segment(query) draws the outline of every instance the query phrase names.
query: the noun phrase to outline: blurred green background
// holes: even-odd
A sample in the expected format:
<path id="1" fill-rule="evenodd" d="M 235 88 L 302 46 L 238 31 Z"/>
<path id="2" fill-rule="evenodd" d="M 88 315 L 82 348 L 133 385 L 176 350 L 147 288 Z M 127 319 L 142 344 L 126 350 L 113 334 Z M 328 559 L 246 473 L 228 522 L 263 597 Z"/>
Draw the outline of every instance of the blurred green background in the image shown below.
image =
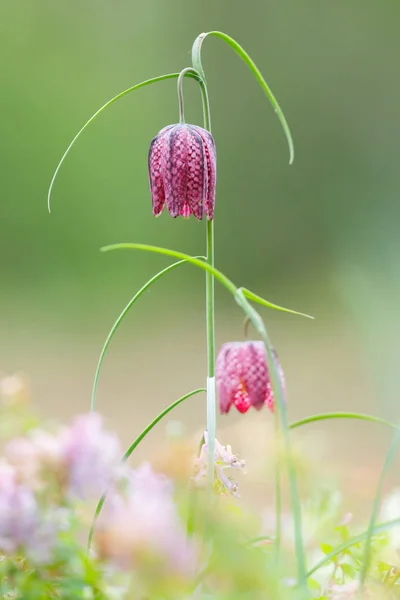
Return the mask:
<path id="1" fill-rule="evenodd" d="M 398 145 L 400 84 L 398 73 L 400 4 L 391 0 L 372 1 L 224 0 L 129 0 L 2 1 L 0 22 L 1 75 L 0 218 L 0 369 L 5 373 L 21 371 L 29 376 L 34 398 L 46 413 L 63 417 L 89 408 L 92 379 L 101 345 L 119 311 L 143 282 L 168 262 L 160 257 L 125 252 L 101 255 L 100 246 L 119 241 L 134 241 L 167 246 L 196 254 L 204 252 L 204 223 L 152 216 L 147 176 L 147 153 L 150 140 L 164 125 L 177 121 L 176 81 L 150 86 L 123 99 L 106 111 L 83 135 L 64 164 L 54 187 L 52 216 L 46 212 L 46 193 L 53 171 L 70 140 L 91 114 L 113 95 L 142 80 L 189 66 L 191 43 L 200 32 L 218 28 L 234 37 L 245 47 L 266 76 L 290 123 L 296 146 L 296 162 L 289 168 L 286 142 L 274 113 L 245 65 L 220 40 L 209 38 L 204 45 L 204 66 L 208 80 L 214 132 L 218 150 L 216 229 L 217 266 L 237 282 L 280 304 L 316 315 L 314 322 L 278 313 L 262 311 L 286 371 L 291 418 L 324 410 L 360 410 L 398 419 L 399 303 L 399 186 Z M 117 335 L 106 358 L 99 389 L 98 407 L 129 440 L 159 409 L 190 389 L 205 384 L 204 276 L 186 265 L 159 283 L 142 298 Z M 374 438 L 378 464 L 388 435 L 363 424 L 331 424 L 324 427 L 324 435 L 335 441 L 340 432 L 340 450 L 347 453 L 353 440 Z M 217 288 L 217 342 L 243 338 L 242 315 L 223 289 Z M 192 431 L 203 427 L 206 410 L 200 396 L 175 414 Z M 186 115 L 189 121 L 201 124 L 201 102 L 195 82 L 185 82 Z M 219 421 L 222 429 L 244 417 L 232 415 Z M 355 456 L 362 457 L 367 445 L 356 443 Z M 245 417 L 270 419 L 265 413 Z"/>

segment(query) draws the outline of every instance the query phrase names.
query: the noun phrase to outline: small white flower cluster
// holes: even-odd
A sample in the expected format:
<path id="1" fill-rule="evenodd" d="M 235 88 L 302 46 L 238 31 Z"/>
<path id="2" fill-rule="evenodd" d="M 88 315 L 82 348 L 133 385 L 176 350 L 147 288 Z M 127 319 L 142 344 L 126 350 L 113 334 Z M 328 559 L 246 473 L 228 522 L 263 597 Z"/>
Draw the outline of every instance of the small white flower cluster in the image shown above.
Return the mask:
<path id="1" fill-rule="evenodd" d="M 219 492 L 230 494 L 237 497 L 238 495 L 238 483 L 226 474 L 225 470 L 229 468 L 237 469 L 245 473 L 246 465 L 244 460 L 239 460 L 237 456 L 233 453 L 230 445 L 224 446 L 215 440 L 214 462 L 215 476 L 215 480 L 217 484 Z M 192 482 L 195 487 L 202 487 L 206 485 L 207 473 L 208 449 L 208 435 L 206 431 L 204 433 L 204 442 L 201 448 L 199 457 L 195 459 L 195 474 L 192 478 Z"/>

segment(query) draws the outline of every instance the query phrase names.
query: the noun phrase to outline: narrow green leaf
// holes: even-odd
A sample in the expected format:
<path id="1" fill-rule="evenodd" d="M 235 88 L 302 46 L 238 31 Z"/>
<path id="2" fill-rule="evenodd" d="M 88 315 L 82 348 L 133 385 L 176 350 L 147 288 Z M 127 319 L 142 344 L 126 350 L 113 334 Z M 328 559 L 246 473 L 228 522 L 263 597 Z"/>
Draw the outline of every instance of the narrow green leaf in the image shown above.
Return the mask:
<path id="1" fill-rule="evenodd" d="M 290 429 L 294 429 L 306 424 L 311 423 L 317 422 L 325 420 L 336 419 L 353 419 L 360 420 L 377 423 L 392 428 L 400 430 L 400 426 L 398 425 L 383 419 L 382 418 L 360 413 L 348 412 L 328 412 L 303 418 L 289 425 Z"/>
<path id="2" fill-rule="evenodd" d="M 128 303 L 118 317 L 110 331 L 103 346 L 98 362 L 95 374 L 92 393 L 91 407 L 91 411 L 95 411 L 95 404 L 99 378 L 101 369 L 105 354 L 112 339 L 124 318 L 130 309 L 150 286 L 161 277 L 180 265 L 187 263 L 186 259 L 172 264 L 159 272 L 144 284 Z M 195 257 L 199 259 L 204 257 Z"/>
<path id="3" fill-rule="evenodd" d="M 232 38 L 223 32 L 217 31 L 212 31 L 200 34 L 196 39 L 192 48 L 192 63 L 195 69 L 200 73 L 205 81 L 205 77 L 201 59 L 201 52 L 202 44 L 206 37 L 211 35 L 219 38 L 226 42 L 239 56 L 245 62 L 256 79 L 267 96 L 281 124 L 289 146 L 289 164 L 292 164 L 294 159 L 294 146 L 292 137 L 289 126 L 281 108 L 261 72 L 246 51 Z"/>
<path id="4" fill-rule="evenodd" d="M 186 394 L 171 404 L 162 411 L 149 424 L 137 437 L 122 457 L 122 462 L 126 462 L 126 461 L 141 442 L 154 427 L 157 423 L 176 407 L 187 399 L 202 392 L 206 392 L 206 388 L 199 388 Z M 96 522 L 100 514 L 107 496 L 107 492 L 105 492 L 100 499 L 97 505 L 88 538 L 88 550 L 90 550 L 93 538 Z"/>
<path id="5" fill-rule="evenodd" d="M 118 94 L 107 102 L 94 113 L 77 133 L 65 151 L 58 164 L 51 180 L 48 192 L 47 202 L 48 204 L 48 211 L 51 212 L 51 196 L 54 183 L 62 164 L 77 140 L 83 132 L 102 112 L 118 100 L 136 90 L 151 84 L 179 77 L 179 73 L 170 73 L 144 81 L 129 88 Z M 198 79 L 194 73 L 187 73 L 186 76 Z"/>
<path id="6" fill-rule="evenodd" d="M 252 301 L 269 308 L 280 311 L 299 316 L 305 317 L 310 319 L 314 319 L 314 317 L 307 314 L 290 309 L 277 305 L 268 301 L 245 288 L 240 288 L 245 296 L 247 298 Z"/>
<path id="7" fill-rule="evenodd" d="M 184 253 L 160 247 L 150 245 L 133 243 L 118 243 L 100 248 L 102 252 L 106 252 L 116 250 L 127 249 L 140 250 L 165 255 L 184 260 L 200 268 L 213 274 L 215 278 L 235 296 L 237 292 L 237 288 L 223 273 L 212 266 L 208 263 L 197 258 L 191 256 Z"/>

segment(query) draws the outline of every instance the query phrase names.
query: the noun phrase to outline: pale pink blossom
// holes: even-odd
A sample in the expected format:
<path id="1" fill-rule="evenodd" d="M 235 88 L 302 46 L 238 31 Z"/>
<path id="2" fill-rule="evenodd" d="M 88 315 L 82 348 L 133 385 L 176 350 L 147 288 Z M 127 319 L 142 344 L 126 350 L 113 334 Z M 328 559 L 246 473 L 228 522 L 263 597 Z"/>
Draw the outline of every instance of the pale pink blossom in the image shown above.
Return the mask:
<path id="1" fill-rule="evenodd" d="M 120 469 L 122 452 L 118 438 L 112 434 L 104 431 L 101 417 L 97 414 L 91 413 L 76 418 L 71 427 L 63 431 L 61 435 L 61 451 L 68 478 L 68 486 L 70 494 L 84 499 L 101 495 L 116 479 Z"/>
<path id="2" fill-rule="evenodd" d="M 139 568 L 143 561 L 155 562 L 161 570 L 179 576 L 191 576 L 195 570 L 197 553 L 193 541 L 188 539 L 185 529 L 179 517 L 173 496 L 173 484 L 163 475 L 154 473 L 149 465 L 145 464 L 138 469 L 131 472 L 128 481 L 128 485 L 125 494 L 113 494 L 106 501 L 104 512 L 100 518 L 97 529 L 97 541 L 102 555 L 125 569 Z"/>

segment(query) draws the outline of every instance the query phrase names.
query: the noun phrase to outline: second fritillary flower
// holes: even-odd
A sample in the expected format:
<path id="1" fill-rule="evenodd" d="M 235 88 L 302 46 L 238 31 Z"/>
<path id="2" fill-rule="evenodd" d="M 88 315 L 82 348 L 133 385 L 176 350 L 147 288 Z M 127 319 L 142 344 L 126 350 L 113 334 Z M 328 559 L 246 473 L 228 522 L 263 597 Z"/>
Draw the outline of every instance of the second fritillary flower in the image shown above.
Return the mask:
<path id="1" fill-rule="evenodd" d="M 230 342 L 223 345 L 220 350 L 216 365 L 216 383 L 219 397 L 220 413 L 228 413 L 232 405 L 236 407 L 239 412 L 244 413 L 252 406 L 258 410 L 265 405 L 273 412 L 274 406 L 274 397 L 267 363 L 264 343 L 260 341 L 248 341 L 244 342 Z M 275 353 L 275 359 L 280 378 L 281 385 L 284 385 L 283 372 Z"/>
<path id="2" fill-rule="evenodd" d="M 197 219 L 201 220 L 205 212 L 208 220 L 212 220 L 214 215 L 216 176 L 216 154 L 214 140 L 210 132 L 198 126 L 186 124 L 177 124 L 168 126 L 161 130 L 151 142 L 148 159 L 149 175 L 153 209 L 153 213 L 156 217 L 161 213 L 166 203 L 169 212 L 173 218 L 180 216 L 187 217 L 193 214 Z"/>

